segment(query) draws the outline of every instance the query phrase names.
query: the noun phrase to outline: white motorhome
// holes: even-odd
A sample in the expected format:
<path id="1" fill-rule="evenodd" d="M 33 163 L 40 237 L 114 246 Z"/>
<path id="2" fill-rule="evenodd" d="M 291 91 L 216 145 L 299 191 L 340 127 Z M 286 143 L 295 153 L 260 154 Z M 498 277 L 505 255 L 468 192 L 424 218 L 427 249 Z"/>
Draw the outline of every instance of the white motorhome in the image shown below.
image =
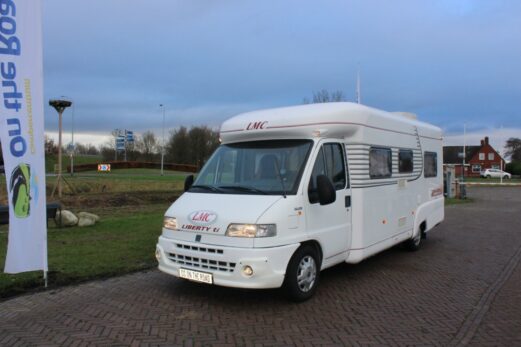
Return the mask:
<path id="1" fill-rule="evenodd" d="M 291 298 L 301 301 L 311 297 L 316 290 L 321 270 L 343 262 L 355 263 L 402 242 L 411 250 L 416 250 L 427 232 L 444 220 L 442 164 L 442 133 L 439 128 L 416 120 L 414 115 L 403 113 L 391 113 L 352 103 L 325 103 L 264 110 L 241 114 L 224 122 L 220 130 L 221 144 L 193 181 L 193 175 L 185 183 L 185 193 L 166 211 L 163 230 L 157 245 L 156 255 L 160 271 L 190 280 L 225 286 L 247 288 L 275 288 L 283 286 Z"/>

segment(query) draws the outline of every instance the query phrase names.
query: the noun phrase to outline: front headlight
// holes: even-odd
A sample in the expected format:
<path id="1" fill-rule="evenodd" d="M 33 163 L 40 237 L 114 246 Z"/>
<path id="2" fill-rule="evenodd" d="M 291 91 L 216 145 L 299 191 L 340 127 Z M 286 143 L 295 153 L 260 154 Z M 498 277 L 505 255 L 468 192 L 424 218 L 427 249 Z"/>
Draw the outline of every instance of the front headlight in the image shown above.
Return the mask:
<path id="1" fill-rule="evenodd" d="M 226 236 L 237 237 L 246 237 L 250 238 L 257 237 L 269 237 L 276 236 L 276 224 L 230 224 L 227 229 Z"/>
<path id="2" fill-rule="evenodd" d="M 173 230 L 177 230 L 178 229 L 176 217 L 169 217 L 165 216 L 164 219 L 163 227 L 167 229 Z"/>

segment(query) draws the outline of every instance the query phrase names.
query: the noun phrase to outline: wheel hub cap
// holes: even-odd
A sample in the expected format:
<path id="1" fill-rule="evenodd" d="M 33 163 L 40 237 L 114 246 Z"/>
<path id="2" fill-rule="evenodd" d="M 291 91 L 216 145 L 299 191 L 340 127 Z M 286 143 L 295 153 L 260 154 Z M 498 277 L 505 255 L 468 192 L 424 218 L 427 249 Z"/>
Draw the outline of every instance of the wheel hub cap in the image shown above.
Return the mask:
<path id="1" fill-rule="evenodd" d="M 297 282 L 299 287 L 301 291 L 306 292 L 312 289 L 316 279 L 317 271 L 315 260 L 310 256 L 306 256 L 300 261 L 297 274 Z"/>

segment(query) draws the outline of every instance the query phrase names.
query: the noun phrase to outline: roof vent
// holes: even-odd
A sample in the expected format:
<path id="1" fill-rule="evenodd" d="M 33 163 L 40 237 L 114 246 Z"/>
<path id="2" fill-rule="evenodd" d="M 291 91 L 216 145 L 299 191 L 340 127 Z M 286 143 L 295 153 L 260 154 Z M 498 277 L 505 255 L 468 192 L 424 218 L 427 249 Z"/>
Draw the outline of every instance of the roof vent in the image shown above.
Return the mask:
<path id="1" fill-rule="evenodd" d="M 417 120 L 417 115 L 413 113 L 407 112 L 403 112 L 400 111 L 396 112 L 392 112 L 393 114 L 408 118 L 408 119 Z"/>

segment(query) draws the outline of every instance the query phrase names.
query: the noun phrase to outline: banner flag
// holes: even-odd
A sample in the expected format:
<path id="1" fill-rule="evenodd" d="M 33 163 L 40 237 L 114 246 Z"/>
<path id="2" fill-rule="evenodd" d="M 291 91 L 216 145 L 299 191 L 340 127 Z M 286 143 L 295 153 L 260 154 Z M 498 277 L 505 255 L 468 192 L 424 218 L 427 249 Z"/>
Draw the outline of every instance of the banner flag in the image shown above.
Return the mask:
<path id="1" fill-rule="evenodd" d="M 3 0 L 0 7 L 0 77 L 2 81 L 0 95 L 0 140 L 2 147 L 8 195 L 7 202 L 9 209 L 9 228 L 8 247 L 4 272 L 15 273 L 37 270 L 47 271 L 46 187 L 45 179 L 44 135 L 42 44 L 41 0 Z"/>

